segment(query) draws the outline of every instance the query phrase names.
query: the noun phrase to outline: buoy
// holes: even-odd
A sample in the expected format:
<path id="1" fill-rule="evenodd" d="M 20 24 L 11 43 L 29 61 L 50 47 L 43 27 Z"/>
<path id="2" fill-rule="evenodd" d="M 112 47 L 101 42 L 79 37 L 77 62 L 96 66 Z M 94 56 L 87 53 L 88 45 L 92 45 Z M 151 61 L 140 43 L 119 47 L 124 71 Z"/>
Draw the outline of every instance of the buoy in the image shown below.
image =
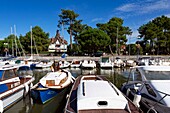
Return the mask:
<path id="1" fill-rule="evenodd" d="M 29 89 L 29 88 L 28 84 L 24 84 L 25 89 L 24 90 L 24 96 L 25 98 L 28 93 Z"/>
<path id="2" fill-rule="evenodd" d="M 141 95 L 139 91 L 138 90 L 134 96 L 133 103 L 138 107 L 140 107 L 139 103 L 141 99 Z"/>
<path id="3" fill-rule="evenodd" d="M 4 109 L 3 108 L 3 102 L 4 101 L 0 100 L 0 113 L 2 113 Z"/>

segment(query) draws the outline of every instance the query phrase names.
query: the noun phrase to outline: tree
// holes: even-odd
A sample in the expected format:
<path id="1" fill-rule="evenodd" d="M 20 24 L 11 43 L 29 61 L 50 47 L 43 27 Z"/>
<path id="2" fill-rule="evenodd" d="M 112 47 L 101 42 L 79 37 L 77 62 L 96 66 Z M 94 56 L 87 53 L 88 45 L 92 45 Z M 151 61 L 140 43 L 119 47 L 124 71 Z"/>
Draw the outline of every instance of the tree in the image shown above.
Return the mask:
<path id="1" fill-rule="evenodd" d="M 144 48 L 149 47 L 145 45 L 149 43 L 150 47 L 148 52 L 151 54 L 151 53 L 155 54 L 154 53 L 153 51 L 157 51 L 158 52 L 157 54 L 159 54 L 159 52 L 163 53 L 164 54 L 170 53 L 170 38 L 167 37 L 170 37 L 170 18 L 169 18 L 165 16 L 160 16 L 162 17 L 158 17 L 154 19 L 153 20 L 148 22 L 148 23 L 143 25 L 139 27 L 138 31 L 140 35 L 141 38 L 143 38 L 143 42 L 144 44 L 143 49 L 146 50 L 146 49 Z"/>
<path id="2" fill-rule="evenodd" d="M 76 14 L 73 10 L 66 10 L 62 9 L 61 12 L 61 14 L 59 14 L 60 20 L 58 22 L 58 27 L 62 27 L 60 26 L 65 25 L 70 26 L 67 28 L 69 28 L 68 32 L 70 35 L 70 40 L 71 50 L 72 48 L 72 27 L 76 20 L 76 18 L 80 15 Z"/>
<path id="3" fill-rule="evenodd" d="M 83 50 L 81 51 L 88 53 L 93 53 L 98 51 L 99 50 L 103 49 L 109 45 L 111 41 L 109 37 L 106 33 L 101 30 L 94 28 L 96 29 L 91 29 L 93 28 L 85 30 L 82 32 L 81 32 L 77 39 L 79 44 L 80 44 L 81 48 L 83 48 Z"/>
<path id="4" fill-rule="evenodd" d="M 25 55 L 25 51 L 24 51 L 19 39 L 18 38 L 18 37 L 13 34 L 9 35 L 8 37 L 4 39 L 4 42 L 6 45 L 5 49 L 6 47 L 8 51 L 8 54 L 10 54 L 14 56 L 16 56 L 21 55 L 19 56 Z"/>
<path id="5" fill-rule="evenodd" d="M 111 39 L 111 43 L 115 45 L 112 46 L 115 47 L 116 53 L 117 51 L 119 55 L 120 52 L 120 49 L 118 49 L 122 46 L 121 45 L 125 44 L 126 41 L 127 43 L 126 35 L 131 35 L 132 33 L 131 29 L 128 27 L 123 26 L 123 20 L 119 18 L 115 17 L 114 17 L 109 20 L 110 21 L 104 24 L 99 23 L 98 22 L 97 27 L 105 32 Z"/>
<path id="6" fill-rule="evenodd" d="M 47 51 L 48 51 L 48 47 L 50 43 L 49 37 L 49 33 L 45 33 L 39 26 L 36 26 L 32 28 L 32 39 L 33 37 L 32 42 L 32 47 L 34 51 L 32 52 L 35 53 L 36 53 L 36 47 L 38 51 L 38 52 Z M 27 53 L 31 53 L 31 32 L 29 32 L 31 31 L 27 32 L 25 36 L 20 35 L 22 36 L 20 36 L 20 41 L 24 48 L 24 49 Z"/>

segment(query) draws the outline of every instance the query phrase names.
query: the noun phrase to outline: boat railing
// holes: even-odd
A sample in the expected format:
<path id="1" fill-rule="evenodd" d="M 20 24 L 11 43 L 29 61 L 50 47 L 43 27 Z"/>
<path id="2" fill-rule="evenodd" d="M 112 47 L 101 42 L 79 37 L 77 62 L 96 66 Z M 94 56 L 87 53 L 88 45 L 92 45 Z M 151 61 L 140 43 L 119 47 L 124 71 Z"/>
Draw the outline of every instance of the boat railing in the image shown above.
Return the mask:
<path id="1" fill-rule="evenodd" d="M 162 101 L 165 97 L 170 96 L 170 94 L 165 93 L 157 90 L 153 88 L 151 89 L 154 90 L 162 94 L 164 94 L 164 95 L 161 99 L 157 100 L 155 104 L 152 104 L 154 105 L 150 107 L 147 112 L 147 113 L 151 112 L 149 111 L 152 110 L 156 113 L 158 112 L 153 108 Z"/>
<path id="2" fill-rule="evenodd" d="M 118 92 L 111 82 L 108 81 L 108 82 L 114 90 L 115 91 L 118 96 L 119 94 Z"/>

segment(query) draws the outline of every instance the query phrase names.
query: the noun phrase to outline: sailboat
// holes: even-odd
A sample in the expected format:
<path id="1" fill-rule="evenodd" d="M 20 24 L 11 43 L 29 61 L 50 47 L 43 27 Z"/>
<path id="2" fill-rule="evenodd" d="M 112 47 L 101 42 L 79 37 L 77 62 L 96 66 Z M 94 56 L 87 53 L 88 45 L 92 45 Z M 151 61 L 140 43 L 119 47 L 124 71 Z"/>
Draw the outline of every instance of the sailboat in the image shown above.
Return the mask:
<path id="1" fill-rule="evenodd" d="M 33 58 L 33 51 L 32 51 L 32 39 L 34 38 L 32 37 L 32 26 L 30 27 L 30 31 L 31 31 L 31 56 L 28 59 L 24 59 L 26 65 L 30 65 L 31 69 L 34 69 L 36 65 L 36 64 L 40 63 L 38 61 L 36 61 L 36 59 Z M 37 49 L 36 49 L 37 52 Z M 34 43 L 34 44 L 36 44 Z M 34 41 L 35 42 L 35 41 Z M 37 53 L 38 53 L 38 52 Z M 39 56 L 39 55 L 38 55 Z"/>

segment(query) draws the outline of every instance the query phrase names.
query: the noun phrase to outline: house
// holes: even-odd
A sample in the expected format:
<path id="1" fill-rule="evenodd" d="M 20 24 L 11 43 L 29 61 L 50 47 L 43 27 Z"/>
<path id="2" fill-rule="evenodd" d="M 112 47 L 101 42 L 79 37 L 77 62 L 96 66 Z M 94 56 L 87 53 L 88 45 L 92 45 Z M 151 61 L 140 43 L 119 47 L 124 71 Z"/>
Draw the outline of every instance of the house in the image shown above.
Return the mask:
<path id="1" fill-rule="evenodd" d="M 67 46 L 68 42 L 65 40 L 64 39 L 64 38 L 60 36 L 59 30 L 57 30 L 56 35 L 54 38 L 51 38 L 51 42 L 48 48 L 48 52 L 53 53 L 62 53 L 67 52 Z"/>

